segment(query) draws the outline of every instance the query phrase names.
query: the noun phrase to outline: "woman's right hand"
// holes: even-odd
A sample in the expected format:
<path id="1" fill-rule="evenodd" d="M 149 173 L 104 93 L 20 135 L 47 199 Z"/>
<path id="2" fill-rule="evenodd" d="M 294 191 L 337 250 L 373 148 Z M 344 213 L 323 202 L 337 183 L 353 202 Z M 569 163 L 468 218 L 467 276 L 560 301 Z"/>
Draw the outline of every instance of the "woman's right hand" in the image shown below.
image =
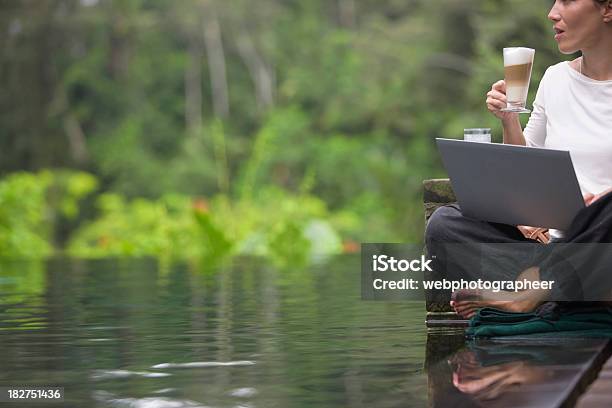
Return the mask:
<path id="1" fill-rule="evenodd" d="M 509 112 L 504 112 L 500 111 L 507 106 L 506 91 L 506 84 L 504 80 L 499 80 L 492 85 L 491 90 L 487 94 L 486 104 L 488 109 L 492 114 L 498 118 L 503 121 L 507 121 L 519 115 L 517 113 Z"/>

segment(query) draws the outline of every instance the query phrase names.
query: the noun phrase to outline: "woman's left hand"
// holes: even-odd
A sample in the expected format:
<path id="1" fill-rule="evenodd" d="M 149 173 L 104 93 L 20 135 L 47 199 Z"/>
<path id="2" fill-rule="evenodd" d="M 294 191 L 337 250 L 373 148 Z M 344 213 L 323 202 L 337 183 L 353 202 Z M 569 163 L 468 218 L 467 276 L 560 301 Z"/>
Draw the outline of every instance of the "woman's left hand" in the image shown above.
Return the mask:
<path id="1" fill-rule="evenodd" d="M 583 195 L 584 201 L 586 206 L 589 206 L 603 196 L 612 191 L 612 187 L 606 190 L 597 194 L 587 193 Z"/>

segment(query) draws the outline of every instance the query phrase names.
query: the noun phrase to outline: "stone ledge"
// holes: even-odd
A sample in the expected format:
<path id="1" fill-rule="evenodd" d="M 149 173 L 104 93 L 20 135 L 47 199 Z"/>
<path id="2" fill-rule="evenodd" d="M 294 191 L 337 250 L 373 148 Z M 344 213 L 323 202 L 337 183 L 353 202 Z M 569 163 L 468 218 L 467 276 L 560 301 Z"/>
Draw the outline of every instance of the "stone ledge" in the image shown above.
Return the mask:
<path id="1" fill-rule="evenodd" d="M 454 203 L 457 201 L 449 179 L 429 179 L 423 181 L 423 201 L 426 224 L 430 217 L 436 209 L 442 206 Z M 450 299 L 450 293 L 441 291 L 426 291 L 425 295 L 427 312 L 446 313 L 452 313 L 454 317 L 445 320 L 456 320 L 457 317 L 450 307 L 449 303 Z M 427 273 L 426 278 L 434 280 L 444 278 L 434 273 Z M 426 321 L 429 322 L 431 315 L 428 313 Z M 439 327 L 440 322 L 434 324 Z"/>

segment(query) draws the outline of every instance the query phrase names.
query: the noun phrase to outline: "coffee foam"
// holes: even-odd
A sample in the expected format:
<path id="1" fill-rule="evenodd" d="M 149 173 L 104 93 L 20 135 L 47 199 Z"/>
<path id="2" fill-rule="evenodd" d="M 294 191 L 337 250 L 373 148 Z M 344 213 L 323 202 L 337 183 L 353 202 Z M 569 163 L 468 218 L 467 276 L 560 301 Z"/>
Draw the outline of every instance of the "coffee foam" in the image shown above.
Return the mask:
<path id="1" fill-rule="evenodd" d="M 525 64 L 532 62 L 535 51 L 534 49 L 522 47 L 518 47 L 514 48 L 504 48 L 503 52 L 504 56 L 504 66 L 514 65 Z"/>

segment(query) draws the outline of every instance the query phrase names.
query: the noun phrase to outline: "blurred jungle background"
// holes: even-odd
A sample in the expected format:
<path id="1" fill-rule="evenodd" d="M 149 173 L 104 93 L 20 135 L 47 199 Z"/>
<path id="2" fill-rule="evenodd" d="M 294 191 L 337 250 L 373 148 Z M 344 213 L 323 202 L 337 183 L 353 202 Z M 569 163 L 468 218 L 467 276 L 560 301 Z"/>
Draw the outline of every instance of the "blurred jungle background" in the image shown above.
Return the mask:
<path id="1" fill-rule="evenodd" d="M 565 58 L 558 53 L 547 17 L 550 0 L 179 0 L 0 0 L 0 257 L 39 258 L 61 254 L 80 257 L 151 256 L 168 260 L 199 257 L 214 259 L 235 254 L 263 255 L 279 262 L 316 259 L 325 255 L 359 251 L 359 242 L 420 242 L 423 231 L 421 180 L 445 176 L 434 145 L 434 137 L 460 138 L 465 127 L 492 127 L 495 140 L 501 138 L 501 126 L 486 110 L 484 100 L 491 83 L 503 77 L 501 48 L 520 44 L 537 49 L 529 105 L 546 67 Z"/>

